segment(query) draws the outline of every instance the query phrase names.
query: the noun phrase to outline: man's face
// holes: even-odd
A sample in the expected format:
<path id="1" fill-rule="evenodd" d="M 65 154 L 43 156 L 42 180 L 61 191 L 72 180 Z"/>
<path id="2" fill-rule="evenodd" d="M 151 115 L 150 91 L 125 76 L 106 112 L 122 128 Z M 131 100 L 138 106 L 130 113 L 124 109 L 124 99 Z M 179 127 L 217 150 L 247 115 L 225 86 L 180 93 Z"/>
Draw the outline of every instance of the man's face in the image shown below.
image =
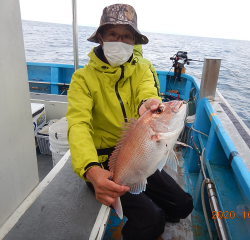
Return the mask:
<path id="1" fill-rule="evenodd" d="M 135 32 L 131 26 L 127 25 L 105 25 L 102 29 L 102 34 L 97 34 L 98 42 L 99 40 L 100 45 L 102 45 L 102 40 L 106 42 L 123 42 L 132 45 L 134 45 L 135 41 Z"/>

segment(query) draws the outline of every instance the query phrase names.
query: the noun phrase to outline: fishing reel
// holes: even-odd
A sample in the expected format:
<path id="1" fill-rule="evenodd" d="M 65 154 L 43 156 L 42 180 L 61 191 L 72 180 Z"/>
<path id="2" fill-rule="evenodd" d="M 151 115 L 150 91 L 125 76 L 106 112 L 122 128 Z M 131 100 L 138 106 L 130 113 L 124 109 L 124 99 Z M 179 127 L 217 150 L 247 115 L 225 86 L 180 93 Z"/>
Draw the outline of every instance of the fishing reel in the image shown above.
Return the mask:
<path id="1" fill-rule="evenodd" d="M 187 52 L 182 51 L 178 51 L 173 57 L 169 57 L 171 58 L 169 59 L 173 61 L 174 73 L 174 77 L 178 79 L 178 81 L 181 81 L 181 73 L 182 73 L 186 72 L 182 70 L 185 70 L 184 66 L 185 64 L 189 65 L 189 64 L 192 59 L 188 59 Z"/>

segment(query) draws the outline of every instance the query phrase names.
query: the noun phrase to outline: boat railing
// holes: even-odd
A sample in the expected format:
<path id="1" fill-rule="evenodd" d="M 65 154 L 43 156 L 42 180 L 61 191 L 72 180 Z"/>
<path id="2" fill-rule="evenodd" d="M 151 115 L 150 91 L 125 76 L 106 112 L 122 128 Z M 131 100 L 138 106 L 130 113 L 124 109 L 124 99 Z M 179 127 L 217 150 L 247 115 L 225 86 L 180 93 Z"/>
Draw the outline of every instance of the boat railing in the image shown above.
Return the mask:
<path id="1" fill-rule="evenodd" d="M 72 75 L 74 72 L 74 65 L 67 64 L 49 63 L 27 62 L 28 79 L 30 87 L 30 91 L 33 92 L 51 94 L 61 94 L 66 95 L 66 93 L 70 83 Z M 191 89 L 191 86 L 199 90 L 200 84 L 196 77 L 186 74 L 182 74 L 182 79 L 187 79 L 187 81 L 182 81 L 181 83 L 184 87 L 181 86 L 182 91 L 179 96 L 180 99 L 188 99 L 190 93 L 184 89 Z M 157 72 L 161 87 L 161 91 L 168 92 L 167 89 L 169 89 L 168 83 L 175 75 L 171 72 L 161 71 L 157 71 Z M 171 92 L 171 96 L 178 97 L 178 94 L 172 93 Z M 78 67 L 82 68 L 85 66 L 81 65 Z"/>
<path id="2" fill-rule="evenodd" d="M 51 94 L 62 95 L 66 95 L 71 79 L 72 75 L 74 72 L 74 65 L 51 63 L 49 63 L 27 62 L 28 82 L 29 80 L 30 91 L 33 92 Z M 82 65 L 79 67 L 83 67 Z"/>

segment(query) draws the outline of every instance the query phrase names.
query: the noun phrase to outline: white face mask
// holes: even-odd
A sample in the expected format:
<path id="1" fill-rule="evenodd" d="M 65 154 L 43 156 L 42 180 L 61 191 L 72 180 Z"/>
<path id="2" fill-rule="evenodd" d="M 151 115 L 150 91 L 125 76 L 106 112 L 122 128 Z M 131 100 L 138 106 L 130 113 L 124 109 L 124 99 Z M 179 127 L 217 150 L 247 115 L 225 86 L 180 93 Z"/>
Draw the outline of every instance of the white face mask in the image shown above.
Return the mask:
<path id="1" fill-rule="evenodd" d="M 123 42 L 104 42 L 103 40 L 103 47 L 104 54 L 106 58 L 112 67 L 116 67 L 121 65 L 127 61 L 131 56 L 132 55 L 134 46 L 132 45 L 127 44 Z"/>

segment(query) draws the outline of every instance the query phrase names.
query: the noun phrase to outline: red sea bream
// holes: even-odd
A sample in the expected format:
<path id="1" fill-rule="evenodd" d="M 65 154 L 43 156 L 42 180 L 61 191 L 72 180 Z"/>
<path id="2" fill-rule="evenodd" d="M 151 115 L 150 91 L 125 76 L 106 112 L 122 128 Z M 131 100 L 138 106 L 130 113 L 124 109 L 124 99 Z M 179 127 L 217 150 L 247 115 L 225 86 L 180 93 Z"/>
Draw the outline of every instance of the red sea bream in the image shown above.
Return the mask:
<path id="1" fill-rule="evenodd" d="M 109 166 L 111 172 L 113 172 L 113 181 L 121 185 L 125 185 L 130 187 L 130 192 L 137 195 L 146 189 L 147 179 L 150 176 L 158 169 L 161 171 L 165 164 L 170 167 L 176 170 L 177 168 L 177 164 L 173 150 L 173 149 L 178 137 L 184 126 L 184 122 L 186 114 L 186 104 L 180 101 L 171 101 L 160 104 L 157 110 L 148 110 L 137 120 L 133 119 L 124 125 L 121 138 L 118 142 L 116 148 L 110 157 Z M 122 218 L 123 214 L 119 197 L 113 205 L 119 217 Z"/>

